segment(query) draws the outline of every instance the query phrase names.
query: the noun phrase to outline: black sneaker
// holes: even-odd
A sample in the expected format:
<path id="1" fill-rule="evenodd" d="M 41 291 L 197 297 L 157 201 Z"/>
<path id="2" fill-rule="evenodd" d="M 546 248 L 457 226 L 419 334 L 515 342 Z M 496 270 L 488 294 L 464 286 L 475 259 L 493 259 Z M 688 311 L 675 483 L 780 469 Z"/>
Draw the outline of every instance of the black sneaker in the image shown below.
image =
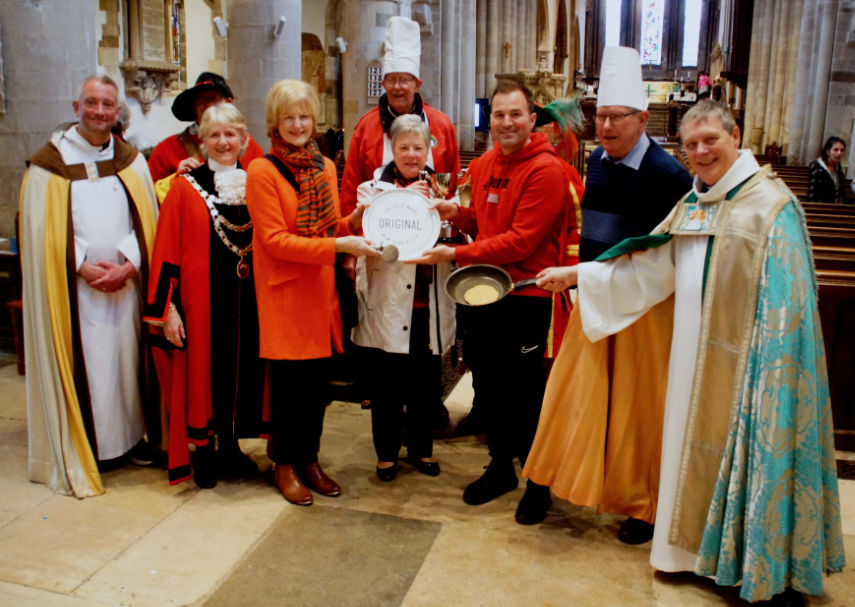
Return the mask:
<path id="1" fill-rule="evenodd" d="M 524 494 L 520 501 L 515 514 L 515 520 L 519 523 L 525 525 L 534 525 L 543 521 L 546 517 L 548 508 L 551 502 L 551 496 L 549 487 L 534 483 L 528 479 Z"/>
<path id="2" fill-rule="evenodd" d="M 644 521 L 630 517 L 625 520 L 621 525 L 618 531 L 617 536 L 620 541 L 627 544 L 635 545 L 644 543 L 652 539 L 654 530 L 654 526 Z"/>
<path id="3" fill-rule="evenodd" d="M 478 479 L 467 486 L 463 494 L 463 501 L 470 505 L 479 505 L 484 504 L 516 488 L 518 482 L 512 461 L 497 463 L 494 459 L 487 467 L 485 473 Z"/>
<path id="4" fill-rule="evenodd" d="M 165 463 L 165 455 L 157 449 L 148 444 L 143 438 L 126 453 L 132 463 L 138 466 L 144 467 L 155 466 L 163 466 Z"/>

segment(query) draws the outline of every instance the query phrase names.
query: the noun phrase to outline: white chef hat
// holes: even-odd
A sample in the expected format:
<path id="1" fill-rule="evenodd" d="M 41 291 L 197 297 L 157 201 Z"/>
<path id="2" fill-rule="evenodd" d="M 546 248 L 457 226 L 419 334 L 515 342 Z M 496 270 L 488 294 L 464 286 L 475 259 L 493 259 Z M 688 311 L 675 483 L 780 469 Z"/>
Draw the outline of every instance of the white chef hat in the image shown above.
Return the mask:
<path id="1" fill-rule="evenodd" d="M 641 110 L 646 110 L 648 101 L 644 96 L 639 52 L 633 48 L 625 47 L 606 46 L 604 48 L 600 72 L 597 107 L 606 106 L 625 106 Z"/>
<path id="2" fill-rule="evenodd" d="M 419 79 L 420 53 L 420 27 L 418 23 L 408 18 L 396 16 L 391 16 L 388 21 L 384 46 L 385 50 L 383 69 L 384 74 L 400 72 L 409 73 Z"/>

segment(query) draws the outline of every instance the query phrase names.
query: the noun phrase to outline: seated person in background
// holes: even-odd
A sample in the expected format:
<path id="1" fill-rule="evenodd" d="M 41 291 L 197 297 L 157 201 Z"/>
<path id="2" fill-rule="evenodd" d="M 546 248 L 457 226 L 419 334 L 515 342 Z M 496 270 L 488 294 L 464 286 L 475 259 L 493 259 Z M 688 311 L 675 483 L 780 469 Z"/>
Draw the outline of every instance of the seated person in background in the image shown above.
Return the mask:
<path id="1" fill-rule="evenodd" d="M 371 360 L 367 366 L 372 402 L 371 410 L 373 439 L 378 460 L 376 474 L 382 481 L 392 481 L 396 474 L 398 456 L 406 424 L 408 454 L 419 473 L 435 476 L 440 472 L 439 464 L 432 455 L 433 411 L 441 395 L 441 354 L 453 344 L 455 329 L 455 306 L 442 287 L 450 272 L 450 264 L 416 265 L 395 261 L 388 263 L 377 257 L 358 259 L 356 270 L 359 322 L 352 332 L 352 342 L 366 348 Z M 405 114 L 395 119 L 389 131 L 393 150 L 393 161 L 376 171 L 374 180 L 365 182 L 357 188 L 357 202 L 370 204 L 372 198 L 381 192 L 400 187 L 411 189 L 429 197 L 429 185 L 418 176 L 425 167 L 431 139 L 429 127 L 415 114 Z"/>
<path id="2" fill-rule="evenodd" d="M 828 203 L 843 203 L 845 198 L 844 194 L 845 178 L 841 163 L 846 147 L 845 142 L 838 137 L 832 136 L 825 141 L 820 157 L 809 164 L 809 179 L 807 200 Z"/>

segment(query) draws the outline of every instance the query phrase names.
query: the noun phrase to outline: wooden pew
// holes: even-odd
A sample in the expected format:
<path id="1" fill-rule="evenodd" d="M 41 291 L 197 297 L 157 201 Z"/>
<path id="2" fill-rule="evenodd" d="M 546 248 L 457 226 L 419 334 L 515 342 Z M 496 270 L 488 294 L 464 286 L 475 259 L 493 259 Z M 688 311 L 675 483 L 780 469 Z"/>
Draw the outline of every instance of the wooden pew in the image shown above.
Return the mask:
<path id="1" fill-rule="evenodd" d="M 821 255 L 815 255 L 819 288 L 819 309 L 827 364 L 835 441 L 835 447 L 840 450 L 855 451 L 855 409 L 852 405 L 855 400 L 855 344 L 855 271 L 855 250 L 850 249 L 848 259 L 839 257 L 832 263 Z M 831 269 L 831 263 L 838 264 L 838 268 Z M 827 269 L 818 269 L 823 264 Z"/>
<path id="2" fill-rule="evenodd" d="M 855 400 L 855 350 L 855 206 L 807 202 L 803 206 L 811 239 L 819 289 L 819 309 L 828 371 L 836 449 L 855 451 L 855 409 L 852 405 Z"/>
<path id="3" fill-rule="evenodd" d="M 802 206 L 808 216 L 813 215 L 843 215 L 855 217 L 855 205 L 843 204 L 833 204 L 817 202 L 802 202 Z"/>

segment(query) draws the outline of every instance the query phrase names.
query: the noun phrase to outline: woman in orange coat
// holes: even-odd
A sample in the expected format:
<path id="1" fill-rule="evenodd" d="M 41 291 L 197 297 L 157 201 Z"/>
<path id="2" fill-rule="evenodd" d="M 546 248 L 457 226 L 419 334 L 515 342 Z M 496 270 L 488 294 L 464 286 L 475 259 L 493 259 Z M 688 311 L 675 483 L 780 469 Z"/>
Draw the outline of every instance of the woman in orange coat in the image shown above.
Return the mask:
<path id="1" fill-rule="evenodd" d="M 249 164 L 246 187 L 247 204 L 253 224 L 253 258 L 260 330 L 260 356 L 269 360 L 274 472 L 275 484 L 290 503 L 309 506 L 313 500 L 310 488 L 323 495 L 339 496 L 340 486 L 324 472 L 317 461 L 333 351 L 342 352 L 342 328 L 334 278 L 334 262 L 337 251 L 359 256 L 378 254 L 363 237 L 354 235 L 361 231 L 362 206 L 345 219 L 340 216 L 335 165 L 322 156 L 312 138 L 320 111 L 320 102 L 316 91 L 304 81 L 282 80 L 270 89 L 265 103 L 266 122 L 271 144 L 270 154 Z"/>

